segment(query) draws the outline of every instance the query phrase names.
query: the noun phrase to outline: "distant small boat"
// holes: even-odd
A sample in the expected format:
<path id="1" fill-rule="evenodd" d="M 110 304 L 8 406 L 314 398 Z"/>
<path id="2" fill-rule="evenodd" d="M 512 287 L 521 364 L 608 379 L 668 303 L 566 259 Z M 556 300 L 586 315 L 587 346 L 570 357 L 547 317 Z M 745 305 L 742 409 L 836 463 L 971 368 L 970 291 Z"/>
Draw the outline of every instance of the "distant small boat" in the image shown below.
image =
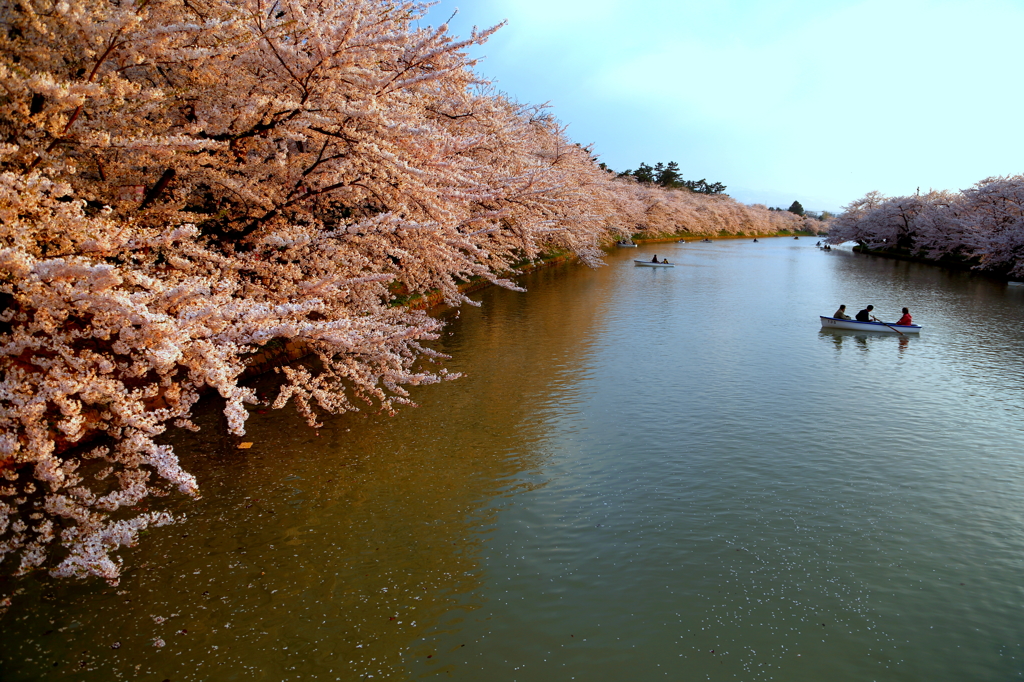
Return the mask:
<path id="1" fill-rule="evenodd" d="M 898 325 L 894 323 L 890 324 L 870 321 L 866 322 L 854 320 L 846 320 L 832 317 L 820 316 L 821 324 L 822 328 L 894 333 L 898 331 L 905 334 L 910 333 L 919 333 L 922 328 L 920 325 Z"/>
<path id="2" fill-rule="evenodd" d="M 619 241 L 621 242 L 616 242 L 616 246 L 620 247 L 629 248 L 636 248 L 638 245 L 634 243 L 630 242 L 623 242 Z"/>
<path id="3" fill-rule="evenodd" d="M 637 266 L 656 267 L 674 267 L 674 263 L 663 263 L 659 262 L 657 263 L 649 261 L 638 260 L 634 260 L 634 264 Z"/>
<path id="4" fill-rule="evenodd" d="M 1024 282 L 1012 281 L 1010 281 L 1006 283 L 1009 286 L 1024 286 Z"/>

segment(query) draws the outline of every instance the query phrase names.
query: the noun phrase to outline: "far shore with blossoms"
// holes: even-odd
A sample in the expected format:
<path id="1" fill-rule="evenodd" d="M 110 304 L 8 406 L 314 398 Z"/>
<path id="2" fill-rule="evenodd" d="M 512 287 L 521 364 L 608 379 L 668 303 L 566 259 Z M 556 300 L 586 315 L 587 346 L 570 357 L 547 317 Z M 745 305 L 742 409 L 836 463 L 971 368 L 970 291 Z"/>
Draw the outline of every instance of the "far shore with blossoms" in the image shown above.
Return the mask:
<path id="1" fill-rule="evenodd" d="M 834 244 L 855 240 L 867 249 L 882 249 L 893 253 L 961 263 L 991 274 L 1014 279 L 1024 279 L 1024 175 L 987 178 L 962 191 L 932 191 L 897 197 L 886 197 L 875 191 L 850 204 L 840 216 L 832 221 L 827 240 Z"/>

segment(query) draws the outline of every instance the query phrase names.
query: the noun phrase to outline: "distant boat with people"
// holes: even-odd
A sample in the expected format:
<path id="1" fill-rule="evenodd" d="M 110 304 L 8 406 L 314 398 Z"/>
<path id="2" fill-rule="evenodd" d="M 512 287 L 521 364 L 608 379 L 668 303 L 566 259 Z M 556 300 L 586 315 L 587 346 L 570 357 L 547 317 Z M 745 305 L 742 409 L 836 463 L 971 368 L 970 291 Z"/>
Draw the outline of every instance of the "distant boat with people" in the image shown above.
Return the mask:
<path id="1" fill-rule="evenodd" d="M 673 263 L 664 262 L 660 262 L 640 260 L 634 260 L 634 264 L 637 266 L 652 267 L 674 267 Z"/>
<path id="2" fill-rule="evenodd" d="M 635 248 L 639 245 L 630 241 L 621 240 L 616 242 L 616 246 L 620 247 L 631 248 Z"/>

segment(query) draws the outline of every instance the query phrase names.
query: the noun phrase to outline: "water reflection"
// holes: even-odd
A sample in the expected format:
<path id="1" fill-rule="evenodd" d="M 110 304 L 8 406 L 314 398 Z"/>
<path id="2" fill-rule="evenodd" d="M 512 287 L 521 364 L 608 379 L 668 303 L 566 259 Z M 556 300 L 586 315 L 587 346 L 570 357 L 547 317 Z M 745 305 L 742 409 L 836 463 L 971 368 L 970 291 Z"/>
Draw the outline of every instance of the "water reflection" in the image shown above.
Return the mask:
<path id="1" fill-rule="evenodd" d="M 454 316 L 440 350 L 456 354 L 450 369 L 468 374 L 463 380 L 416 391 L 421 408 L 405 410 L 396 419 L 368 413 L 326 420 L 319 433 L 309 431 L 291 411 L 256 410 L 249 425 L 250 451 L 228 450 L 216 432 L 218 418 L 211 403 L 199 412 L 199 434 L 175 434 L 173 441 L 189 469 L 197 474 L 205 497 L 198 503 L 172 501 L 172 508 L 189 516 L 187 523 L 150 533 L 139 547 L 124 553 L 128 566 L 120 587 L 52 580 L 40 574 L 21 582 L 22 592 L 6 619 L 0 661 L 5 680 L 55 679 L 102 680 L 137 677 L 178 680 L 255 678 L 268 680 L 402 677 L 411 657 L 433 657 L 428 641 L 442 613 L 449 628 L 459 624 L 455 612 L 471 613 L 479 604 L 481 531 L 496 522 L 491 499 L 542 485 L 547 436 L 576 383 L 584 378 L 581 349 L 594 320 L 595 307 L 564 308 L 551 302 L 548 314 L 526 313 L 522 295 L 497 296 L 486 291 L 487 305 Z M 559 276 L 552 271 L 533 278 L 543 298 L 543 282 Z M 551 333 L 558 328 L 572 329 L 572 334 Z"/>
<path id="2" fill-rule="evenodd" d="M 466 379 L 415 392 L 422 407 L 394 419 L 357 415 L 329 421 L 318 437 L 281 412 L 254 415 L 252 451 L 229 451 L 205 433 L 179 439 L 206 492 L 187 525 L 155 532 L 127 556 L 132 566 L 120 590 L 33 578 L 5 622 L 0 657 L 5 679 L 366 679 L 414 679 L 438 673 L 462 680 L 772 679 L 803 680 L 1007 680 L 1023 674 L 1020 559 L 1024 552 L 1024 434 L 1018 422 L 1024 399 L 1024 298 L 981 277 L 815 249 L 812 242 L 789 240 L 674 247 L 672 270 L 634 268 L 631 254 L 612 254 L 607 268 L 544 271 L 528 277 L 529 294 L 483 291 L 484 308 L 463 310 L 439 345 Z M 868 300 L 884 311 L 910 306 L 926 332 L 912 336 L 820 330 L 819 318 L 843 301 L 856 309 Z"/>
<path id="3" fill-rule="evenodd" d="M 911 345 L 912 335 L 900 335 L 880 333 L 869 333 L 853 330 L 847 330 L 831 328 L 822 328 L 819 332 L 819 337 L 824 341 L 831 341 L 837 352 L 842 352 L 845 343 L 847 347 L 852 347 L 865 352 L 872 347 L 887 348 L 895 346 L 901 356 Z"/>

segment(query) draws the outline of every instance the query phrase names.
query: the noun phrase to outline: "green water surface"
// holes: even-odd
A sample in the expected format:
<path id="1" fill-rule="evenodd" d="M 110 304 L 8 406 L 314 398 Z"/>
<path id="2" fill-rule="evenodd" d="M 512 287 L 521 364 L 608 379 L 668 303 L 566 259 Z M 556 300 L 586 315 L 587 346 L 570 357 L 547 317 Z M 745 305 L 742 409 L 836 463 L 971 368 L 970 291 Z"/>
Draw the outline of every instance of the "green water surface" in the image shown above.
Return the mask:
<path id="1" fill-rule="evenodd" d="M 172 437 L 185 464 L 201 481 L 203 499 L 155 501 L 189 517 L 181 524 L 150 532 L 138 547 L 121 552 L 127 567 L 121 585 L 54 580 L 41 573 L 13 584 L 21 593 L 1 623 L 0 672 L 3 680 L 520 680 L 1009 680 L 1024 671 L 1024 290 L 970 274 L 816 248 L 812 238 L 653 245 L 611 253 L 604 268 L 560 266 L 524 277 L 527 294 L 490 289 L 474 295 L 483 305 L 452 314 L 440 347 L 465 378 L 415 390 L 418 406 L 393 418 L 371 412 L 330 419 L 315 433 L 290 411 L 253 410 L 246 451 L 219 437 L 214 403 L 203 406 L 200 433 Z M 853 313 L 870 302 L 883 319 L 895 320 L 904 305 L 924 328 L 919 337 L 820 331 L 819 318 L 842 303 Z M 635 268 L 631 260 L 656 254 L 678 264 L 672 269 Z"/>

